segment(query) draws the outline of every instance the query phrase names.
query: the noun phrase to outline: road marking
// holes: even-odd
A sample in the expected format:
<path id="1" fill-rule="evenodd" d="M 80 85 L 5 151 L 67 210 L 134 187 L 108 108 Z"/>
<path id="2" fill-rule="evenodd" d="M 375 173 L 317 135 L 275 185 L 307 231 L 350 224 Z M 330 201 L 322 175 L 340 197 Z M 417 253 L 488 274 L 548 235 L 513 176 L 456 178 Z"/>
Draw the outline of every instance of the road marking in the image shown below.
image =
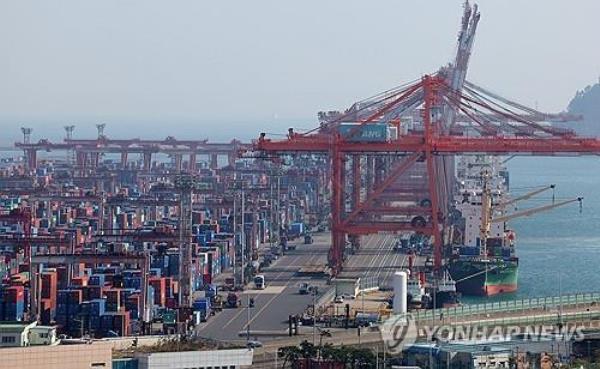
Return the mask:
<path id="1" fill-rule="evenodd" d="M 283 286 L 266 286 L 265 289 L 261 290 L 247 290 L 242 292 L 242 295 L 250 294 L 255 295 L 274 294 L 278 294 L 282 292 L 287 287 Z"/>
<path id="2" fill-rule="evenodd" d="M 254 322 L 266 308 L 270 306 L 271 304 L 277 297 L 281 296 L 283 295 L 279 294 L 273 296 L 259 311 L 255 313 L 251 319 L 242 327 L 242 330 L 247 328 L 250 324 Z M 300 279 L 300 278 L 293 276 L 287 281 L 288 282 L 284 285 L 284 289 L 288 287 L 292 281 L 296 279 Z M 314 258 L 316 257 L 318 258 L 323 256 L 324 255 L 317 254 L 313 254 L 310 258 L 309 263 L 312 263 Z"/>
<path id="3" fill-rule="evenodd" d="M 241 314 L 245 312 L 246 309 L 240 309 L 240 311 L 230 319 L 228 323 L 223 326 L 223 329 L 227 328 L 230 324 L 234 322 Z M 284 273 L 286 273 L 286 271 L 281 271 L 275 278 L 275 279 L 279 279 L 280 276 Z M 301 256 L 296 256 L 293 260 L 294 263 L 297 262 L 300 257 Z M 248 291 L 247 295 L 248 295 L 252 294 Z M 283 287 L 285 288 L 287 285 Z M 255 298 L 255 302 L 256 304 L 256 300 Z M 289 263 L 292 264 L 292 262 Z"/>

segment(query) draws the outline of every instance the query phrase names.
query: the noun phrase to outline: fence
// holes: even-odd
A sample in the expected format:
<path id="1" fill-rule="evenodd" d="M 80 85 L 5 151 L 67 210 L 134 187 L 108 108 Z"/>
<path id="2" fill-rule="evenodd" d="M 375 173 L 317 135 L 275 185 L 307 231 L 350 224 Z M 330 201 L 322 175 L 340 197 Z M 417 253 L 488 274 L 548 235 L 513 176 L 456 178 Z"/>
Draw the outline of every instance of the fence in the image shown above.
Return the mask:
<path id="1" fill-rule="evenodd" d="M 378 276 L 364 276 L 359 278 L 359 292 L 365 292 L 378 290 L 380 288 Z"/>
<path id="2" fill-rule="evenodd" d="M 558 308 L 562 305 L 565 308 L 579 305 L 596 303 L 600 302 L 600 292 L 588 293 L 562 296 L 546 297 L 507 301 L 483 304 L 464 305 L 456 307 L 444 308 L 431 310 L 418 311 L 412 315 L 417 321 L 432 320 L 432 319 L 466 317 L 477 315 L 484 315 L 502 313 L 514 313 L 523 312 L 529 310 L 540 310 L 545 311 Z"/>

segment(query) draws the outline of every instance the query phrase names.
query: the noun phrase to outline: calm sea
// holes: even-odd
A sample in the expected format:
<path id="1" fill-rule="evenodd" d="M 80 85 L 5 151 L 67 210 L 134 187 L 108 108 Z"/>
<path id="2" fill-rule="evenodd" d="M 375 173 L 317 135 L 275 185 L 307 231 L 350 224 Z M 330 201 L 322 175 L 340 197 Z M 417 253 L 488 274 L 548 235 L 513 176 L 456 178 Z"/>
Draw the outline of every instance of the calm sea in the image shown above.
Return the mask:
<path id="1" fill-rule="evenodd" d="M 519 278 L 519 287 L 517 292 L 493 297 L 486 301 L 494 301 L 544 296 L 559 295 L 559 285 L 563 294 L 596 291 L 600 290 L 600 158 L 596 157 L 517 157 L 509 161 L 511 194 L 515 196 L 528 192 L 532 187 L 556 184 L 556 200 L 584 196 L 582 211 L 576 203 L 528 217 L 516 219 L 509 222 L 509 226 L 517 232 L 518 255 L 520 259 Z M 519 209 L 545 205 L 552 202 L 552 191 L 539 195 L 539 200 L 532 200 L 520 205 Z M 463 302 L 481 302 L 487 299 L 463 297 Z"/>

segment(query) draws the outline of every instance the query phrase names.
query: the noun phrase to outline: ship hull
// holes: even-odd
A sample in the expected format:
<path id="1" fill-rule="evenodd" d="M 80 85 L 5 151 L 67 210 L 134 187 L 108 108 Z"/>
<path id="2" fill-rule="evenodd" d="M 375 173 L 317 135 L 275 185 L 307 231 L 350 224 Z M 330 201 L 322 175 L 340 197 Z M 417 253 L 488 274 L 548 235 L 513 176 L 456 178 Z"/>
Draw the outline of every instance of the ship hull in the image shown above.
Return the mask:
<path id="1" fill-rule="evenodd" d="M 518 261 L 514 260 L 495 260 L 489 262 L 472 260 L 455 260 L 450 263 L 449 271 L 453 279 L 456 281 L 457 291 L 465 295 L 482 296 L 490 296 L 503 293 L 516 292 L 518 285 Z"/>

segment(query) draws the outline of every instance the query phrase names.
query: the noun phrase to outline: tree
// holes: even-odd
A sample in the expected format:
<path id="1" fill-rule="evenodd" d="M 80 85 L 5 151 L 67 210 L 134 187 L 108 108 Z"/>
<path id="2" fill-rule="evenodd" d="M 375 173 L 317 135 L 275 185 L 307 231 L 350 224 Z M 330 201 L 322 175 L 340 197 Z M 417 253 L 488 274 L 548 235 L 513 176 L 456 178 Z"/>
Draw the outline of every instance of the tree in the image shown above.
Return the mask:
<path id="1" fill-rule="evenodd" d="M 374 353 L 370 349 L 360 348 L 349 348 L 349 361 L 352 369 L 360 369 L 375 368 L 376 364 L 376 359 Z"/>
<path id="2" fill-rule="evenodd" d="M 288 346 L 279 348 L 278 353 L 278 357 L 284 359 L 282 368 L 285 369 L 288 362 L 291 363 L 291 367 L 293 368 L 297 367 L 297 362 L 301 355 L 301 351 L 299 347 L 295 346 Z"/>
<path id="3" fill-rule="evenodd" d="M 311 358 L 316 358 L 318 351 L 317 347 L 311 343 L 307 342 L 309 341 L 304 340 L 300 345 L 300 349 L 301 355 L 304 358 L 310 359 Z"/>

